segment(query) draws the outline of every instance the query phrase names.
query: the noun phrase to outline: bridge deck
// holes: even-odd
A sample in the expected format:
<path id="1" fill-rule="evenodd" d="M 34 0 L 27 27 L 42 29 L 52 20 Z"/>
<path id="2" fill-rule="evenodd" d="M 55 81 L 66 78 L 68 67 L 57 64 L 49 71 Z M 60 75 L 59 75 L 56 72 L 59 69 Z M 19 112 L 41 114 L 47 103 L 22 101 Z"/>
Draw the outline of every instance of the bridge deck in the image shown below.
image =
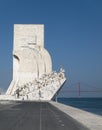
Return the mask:
<path id="1" fill-rule="evenodd" d="M 65 114 L 59 110 L 49 103 L 47 102 L 23 102 L 21 103 L 14 103 L 10 104 L 0 105 L 0 130 L 87 130 L 87 128 L 86 128 L 79 123 L 75 120 L 69 116 Z"/>

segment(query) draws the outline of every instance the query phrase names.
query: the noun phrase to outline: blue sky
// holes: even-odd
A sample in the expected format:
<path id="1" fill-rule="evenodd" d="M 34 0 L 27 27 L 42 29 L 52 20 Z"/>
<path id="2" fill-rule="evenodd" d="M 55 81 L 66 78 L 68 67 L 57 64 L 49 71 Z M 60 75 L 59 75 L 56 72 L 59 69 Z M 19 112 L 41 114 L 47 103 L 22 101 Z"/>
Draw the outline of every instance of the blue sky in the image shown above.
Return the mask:
<path id="1" fill-rule="evenodd" d="M 102 87 L 102 1 L 100 0 L 0 0 L 0 61 L 0 85 L 3 89 L 7 89 L 8 85 L 9 85 L 12 78 L 12 59 L 13 37 L 13 24 L 45 24 L 45 47 L 50 53 L 52 58 L 53 64 L 53 70 L 59 70 L 60 65 L 62 65 L 66 72 L 67 80 L 65 87 L 67 87 L 74 83 L 79 82 L 84 82 L 101 89 Z"/>

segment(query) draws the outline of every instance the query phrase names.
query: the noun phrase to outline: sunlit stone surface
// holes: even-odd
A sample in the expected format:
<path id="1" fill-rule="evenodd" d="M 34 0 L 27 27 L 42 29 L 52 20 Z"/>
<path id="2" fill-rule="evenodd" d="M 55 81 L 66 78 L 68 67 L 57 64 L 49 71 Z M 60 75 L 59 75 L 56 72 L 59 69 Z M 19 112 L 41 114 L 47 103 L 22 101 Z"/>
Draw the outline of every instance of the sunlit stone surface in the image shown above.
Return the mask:
<path id="1" fill-rule="evenodd" d="M 6 93 L 6 95 L 11 95 L 16 97 L 14 98 L 18 98 L 22 100 L 51 100 L 62 85 L 65 81 L 66 79 L 64 75 L 64 71 L 61 67 L 59 73 L 57 73 L 54 71 L 52 71 L 52 63 L 50 55 L 46 49 L 44 47 L 44 25 L 40 24 L 41 25 L 31 24 L 15 24 L 14 27 L 14 37 L 13 56 L 13 79 Z"/>

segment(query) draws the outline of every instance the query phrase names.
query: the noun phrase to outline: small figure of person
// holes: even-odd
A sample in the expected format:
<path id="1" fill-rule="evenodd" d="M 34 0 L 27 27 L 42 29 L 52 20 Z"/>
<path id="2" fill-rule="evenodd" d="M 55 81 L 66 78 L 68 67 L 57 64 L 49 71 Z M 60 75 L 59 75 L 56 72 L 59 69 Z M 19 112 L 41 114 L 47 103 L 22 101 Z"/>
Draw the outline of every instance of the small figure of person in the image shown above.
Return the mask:
<path id="1" fill-rule="evenodd" d="M 16 92 L 17 98 L 19 98 L 19 89 L 17 89 Z"/>
<path id="2" fill-rule="evenodd" d="M 26 97 L 28 101 L 28 93 L 26 96 Z"/>

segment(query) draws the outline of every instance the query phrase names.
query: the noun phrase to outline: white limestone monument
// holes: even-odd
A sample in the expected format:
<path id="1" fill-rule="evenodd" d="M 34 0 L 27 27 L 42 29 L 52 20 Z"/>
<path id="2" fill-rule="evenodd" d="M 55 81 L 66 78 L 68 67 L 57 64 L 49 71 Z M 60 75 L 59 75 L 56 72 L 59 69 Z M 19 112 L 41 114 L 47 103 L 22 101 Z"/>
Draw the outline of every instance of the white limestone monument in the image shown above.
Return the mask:
<path id="1" fill-rule="evenodd" d="M 54 96 L 57 93 L 64 83 L 66 79 L 64 73 L 64 71 L 61 67 L 59 73 L 52 71 L 52 61 L 50 55 L 46 49 L 44 47 L 44 25 L 42 24 L 15 24 L 14 27 L 14 37 L 13 56 L 13 78 L 11 83 L 6 93 L 6 95 L 11 95 L 22 100 L 51 100 Z"/>

